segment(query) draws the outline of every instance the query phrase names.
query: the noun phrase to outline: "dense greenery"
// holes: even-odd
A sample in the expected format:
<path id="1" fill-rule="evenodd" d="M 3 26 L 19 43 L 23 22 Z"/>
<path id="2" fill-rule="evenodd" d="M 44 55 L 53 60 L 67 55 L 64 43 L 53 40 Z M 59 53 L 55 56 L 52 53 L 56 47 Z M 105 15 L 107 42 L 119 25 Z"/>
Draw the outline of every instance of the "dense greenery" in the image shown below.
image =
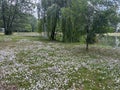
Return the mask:
<path id="1" fill-rule="evenodd" d="M 32 1 L 33 0 L 14 0 L 16 1 L 12 0 L 0 0 L 0 22 L 3 22 L 1 23 L 0 23 L 2 28 L 5 28 L 5 35 L 11 35 L 14 30 L 17 31 L 15 30 L 19 31 L 23 31 L 21 30 L 28 31 L 26 30 L 30 31 L 31 28 L 31 31 L 34 31 L 35 27 L 35 25 L 34 26 L 32 21 L 35 20 L 33 15 L 32 17 L 30 14 L 30 12 L 32 12 L 35 5 L 34 4 Z M 34 23 L 35 24 L 36 20 Z"/>
<path id="2" fill-rule="evenodd" d="M 81 37 L 83 40 L 83 37 L 85 42 L 86 40 L 86 45 L 87 45 L 86 49 L 88 49 L 88 44 L 92 44 L 96 42 L 96 35 L 99 34 L 116 31 L 115 30 L 117 25 L 120 20 L 119 17 L 118 11 L 119 1 L 113 0 L 91 0 L 42 0 L 40 4 L 38 4 L 38 15 L 40 19 L 41 25 L 40 25 L 43 32 L 47 32 L 47 35 L 50 40 L 54 40 L 57 39 L 57 35 L 61 34 L 62 32 L 62 41 L 67 42 L 77 42 L 81 41 Z"/>
<path id="3" fill-rule="evenodd" d="M 37 20 L 33 15 L 29 14 L 21 14 L 21 16 L 18 16 L 15 20 L 13 24 L 13 28 L 14 27 L 12 30 L 16 32 L 33 32 L 37 30 Z"/>

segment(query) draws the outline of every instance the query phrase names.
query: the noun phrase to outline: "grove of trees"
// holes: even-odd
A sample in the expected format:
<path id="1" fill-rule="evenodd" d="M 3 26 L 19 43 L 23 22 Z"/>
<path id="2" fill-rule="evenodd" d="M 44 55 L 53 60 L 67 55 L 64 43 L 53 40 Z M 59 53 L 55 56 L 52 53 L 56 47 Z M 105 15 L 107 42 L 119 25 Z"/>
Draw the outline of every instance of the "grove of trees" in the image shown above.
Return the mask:
<path id="1" fill-rule="evenodd" d="M 64 42 L 79 42 L 83 41 L 86 42 L 86 49 L 88 49 L 88 45 L 96 42 L 96 36 L 104 33 L 113 32 L 115 31 L 120 20 L 120 12 L 119 8 L 120 4 L 120 0 L 0 0 L 0 28 L 4 28 L 5 30 L 5 35 L 11 35 L 13 31 L 35 31 L 38 22 L 38 26 L 39 32 L 44 32 L 44 35 L 51 40 L 60 40 Z M 32 13 L 37 6 L 38 21 Z M 34 1 L 38 1 L 37 5 L 36 3 L 35 5 Z"/>
<path id="2" fill-rule="evenodd" d="M 115 31 L 117 25 L 120 20 L 119 12 L 119 8 L 120 2 L 119 0 L 40 0 L 40 1 L 37 6 L 38 11 L 39 25 L 39 29 L 41 32 L 45 32 L 46 36 L 51 40 L 56 40 L 59 34 L 61 34 L 62 41 L 65 42 L 80 42 L 83 38 L 86 43 L 86 48 L 88 51 L 88 44 L 92 44 L 96 42 L 96 37 L 97 35 L 109 32 L 111 32 Z"/>

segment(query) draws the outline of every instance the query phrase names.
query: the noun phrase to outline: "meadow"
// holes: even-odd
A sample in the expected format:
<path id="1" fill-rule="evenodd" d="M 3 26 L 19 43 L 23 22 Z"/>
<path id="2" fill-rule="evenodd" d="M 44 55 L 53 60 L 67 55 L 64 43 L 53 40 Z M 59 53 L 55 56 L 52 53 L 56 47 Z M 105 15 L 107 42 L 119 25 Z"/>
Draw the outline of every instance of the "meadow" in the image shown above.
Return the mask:
<path id="1" fill-rule="evenodd" d="M 34 33 L 34 34 L 28 33 L 30 34 L 18 34 L 18 33 L 11 36 L 6 36 L 2 34 L 0 34 L 0 90 L 120 90 L 120 48 L 113 48 L 110 46 L 95 44 L 97 45 L 90 45 L 90 46 L 88 53 L 85 49 L 85 45 L 83 44 L 73 43 L 51 42 L 40 37 L 39 34 Z"/>

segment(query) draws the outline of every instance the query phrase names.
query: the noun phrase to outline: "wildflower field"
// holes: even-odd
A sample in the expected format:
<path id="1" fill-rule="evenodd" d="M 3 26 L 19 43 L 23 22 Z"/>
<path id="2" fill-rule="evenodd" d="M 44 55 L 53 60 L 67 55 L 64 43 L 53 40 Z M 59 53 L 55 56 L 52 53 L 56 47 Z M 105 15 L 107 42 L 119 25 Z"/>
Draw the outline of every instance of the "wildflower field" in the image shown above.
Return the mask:
<path id="1" fill-rule="evenodd" d="M 83 44 L 72 44 L 68 43 L 52 42 L 42 39 L 38 36 L 27 35 L 23 35 L 15 34 L 17 35 L 8 36 L 0 35 L 0 90 L 120 90 L 120 48 L 114 48 L 105 46 L 95 45 L 91 45 L 88 53 L 85 50 L 85 45 Z"/>

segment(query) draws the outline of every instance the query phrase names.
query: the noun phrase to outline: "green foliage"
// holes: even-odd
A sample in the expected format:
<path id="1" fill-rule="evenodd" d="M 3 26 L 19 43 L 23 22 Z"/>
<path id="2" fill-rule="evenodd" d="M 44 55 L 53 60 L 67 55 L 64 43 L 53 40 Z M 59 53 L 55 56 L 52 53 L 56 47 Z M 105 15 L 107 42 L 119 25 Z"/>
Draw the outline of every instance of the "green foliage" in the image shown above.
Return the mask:
<path id="1" fill-rule="evenodd" d="M 25 27 L 26 30 L 32 31 L 31 26 L 30 24 L 26 24 Z"/>
<path id="2" fill-rule="evenodd" d="M 48 8 L 47 13 L 47 28 L 48 32 L 47 30 L 48 34 L 48 37 L 52 40 L 56 39 L 55 38 L 55 35 L 57 24 L 59 12 L 59 6 L 58 8 L 57 4 L 53 4 L 52 6 Z"/>
<path id="3" fill-rule="evenodd" d="M 17 16 L 13 24 L 13 28 L 14 26 L 13 31 L 18 32 L 33 32 L 37 30 L 37 19 L 32 15 L 26 13 L 26 14 L 21 13 L 20 16 Z"/>
<path id="4" fill-rule="evenodd" d="M 15 0 L 17 1 L 11 0 L 1 0 L 0 2 L 0 6 L 1 16 L 3 24 L 3 28 L 5 28 L 5 35 L 11 35 L 14 30 L 13 29 L 13 28 L 16 23 L 15 21 L 18 20 L 16 21 L 21 21 L 16 19 L 20 19 L 23 14 L 29 13 L 33 9 L 34 5 L 31 0 L 27 1 L 29 0 Z M 17 26 L 19 25 L 15 26 L 15 29 Z M 17 29 L 19 29 L 18 27 Z"/>
<path id="5" fill-rule="evenodd" d="M 68 42 L 79 42 L 80 40 L 80 36 L 81 38 L 84 34 L 85 36 L 85 29 L 84 31 L 85 25 L 85 15 L 84 17 L 83 12 L 85 9 L 84 7 L 86 3 L 81 0 L 82 1 L 76 0 L 78 1 L 74 1 L 70 2 L 72 3 L 72 6 L 70 7 L 64 8 L 61 10 L 62 14 L 62 27 L 63 37 L 63 41 Z"/>
<path id="6" fill-rule="evenodd" d="M 37 30 L 37 19 L 34 17 L 36 16 L 30 15 L 28 17 L 28 25 L 29 23 L 31 27 L 31 31 L 34 32 Z"/>
<path id="7" fill-rule="evenodd" d="M 119 1 L 103 0 L 62 0 L 58 1 L 54 0 L 42 0 L 42 6 L 41 4 L 42 11 L 41 9 L 42 18 L 41 16 L 42 22 L 42 28 L 44 32 L 45 30 L 48 34 L 49 39 L 53 40 L 57 38 L 54 36 L 58 33 L 62 33 L 62 35 L 61 35 L 64 42 L 78 42 L 82 41 L 81 38 L 84 39 L 81 37 L 85 37 L 84 40 L 86 40 L 87 48 L 88 46 L 88 44 L 92 44 L 96 42 L 96 35 L 98 34 L 102 34 L 110 32 L 113 32 L 116 28 L 117 25 L 120 20 L 120 17 L 117 12 Z M 56 29 L 59 28 L 59 31 Z M 116 3 L 117 1 L 117 5 Z M 59 23 L 59 27 L 58 25 Z"/>

